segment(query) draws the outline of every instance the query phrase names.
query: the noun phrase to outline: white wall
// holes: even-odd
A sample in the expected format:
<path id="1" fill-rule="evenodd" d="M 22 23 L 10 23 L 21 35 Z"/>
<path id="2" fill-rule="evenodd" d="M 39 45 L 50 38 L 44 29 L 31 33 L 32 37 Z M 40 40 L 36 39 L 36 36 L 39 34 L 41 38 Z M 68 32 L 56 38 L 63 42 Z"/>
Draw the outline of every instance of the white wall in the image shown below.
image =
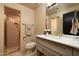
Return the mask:
<path id="1" fill-rule="evenodd" d="M 3 41 L 4 43 L 4 18 L 3 14 L 4 16 L 3 7 L 4 6 L 0 5 L 0 55 L 3 55 L 4 45 Z"/>
<path id="2" fill-rule="evenodd" d="M 45 30 L 45 25 L 46 13 L 46 5 L 44 4 L 40 5 L 35 11 L 35 33 L 38 34 L 43 34 L 44 28 Z"/>
<path id="3" fill-rule="evenodd" d="M 20 30 L 21 34 L 21 37 L 20 35 L 21 40 L 20 44 L 21 42 L 21 45 L 20 47 L 22 52 L 24 50 L 24 46 L 23 35 L 24 35 L 23 28 L 23 24 L 22 26 L 23 23 L 28 24 L 34 24 L 35 16 L 34 11 L 19 4 L 0 4 L 0 55 L 3 55 L 4 49 L 4 17 L 5 19 L 4 14 L 4 6 L 8 6 L 8 7 L 16 9 L 21 11 L 21 32 Z M 34 37 L 34 27 L 33 30 L 32 34 Z M 30 40 L 29 38 L 28 40 Z"/>

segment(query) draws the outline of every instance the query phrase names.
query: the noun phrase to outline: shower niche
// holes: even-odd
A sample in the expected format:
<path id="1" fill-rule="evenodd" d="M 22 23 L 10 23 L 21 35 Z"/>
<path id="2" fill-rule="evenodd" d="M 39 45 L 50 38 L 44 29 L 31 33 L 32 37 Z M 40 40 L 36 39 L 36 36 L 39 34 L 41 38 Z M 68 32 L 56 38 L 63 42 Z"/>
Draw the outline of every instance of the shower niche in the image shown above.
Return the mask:
<path id="1" fill-rule="evenodd" d="M 21 19 L 20 15 L 20 11 L 16 10 L 17 9 L 10 8 L 5 6 L 4 8 L 5 20 L 5 38 L 4 42 L 5 46 L 5 50 L 4 50 L 6 54 L 9 53 L 14 52 L 20 49 L 20 17 Z"/>

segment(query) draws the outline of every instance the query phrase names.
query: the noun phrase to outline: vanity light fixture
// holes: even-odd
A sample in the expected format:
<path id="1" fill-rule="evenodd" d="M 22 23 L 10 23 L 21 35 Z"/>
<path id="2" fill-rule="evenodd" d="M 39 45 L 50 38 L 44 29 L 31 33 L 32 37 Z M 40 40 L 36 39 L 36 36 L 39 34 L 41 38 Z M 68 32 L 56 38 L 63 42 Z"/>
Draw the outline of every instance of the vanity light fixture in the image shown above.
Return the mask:
<path id="1" fill-rule="evenodd" d="M 46 6 L 48 7 L 52 5 L 54 3 L 47 3 Z"/>
<path id="2" fill-rule="evenodd" d="M 57 4 L 55 3 L 47 3 L 47 8 L 51 8 L 53 6 Z"/>

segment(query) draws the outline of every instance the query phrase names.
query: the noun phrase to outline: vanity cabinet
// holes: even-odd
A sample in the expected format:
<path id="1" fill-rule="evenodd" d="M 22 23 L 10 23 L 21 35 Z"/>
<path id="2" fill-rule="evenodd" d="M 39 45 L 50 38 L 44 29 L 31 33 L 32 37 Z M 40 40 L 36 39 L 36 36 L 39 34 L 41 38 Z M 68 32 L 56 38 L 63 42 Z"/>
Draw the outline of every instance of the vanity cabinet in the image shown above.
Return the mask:
<path id="1" fill-rule="evenodd" d="M 48 56 L 71 56 L 72 54 L 72 48 L 68 46 L 63 45 L 55 42 L 51 41 L 41 38 L 37 37 L 36 40 L 37 44 L 36 48 L 44 54 Z"/>

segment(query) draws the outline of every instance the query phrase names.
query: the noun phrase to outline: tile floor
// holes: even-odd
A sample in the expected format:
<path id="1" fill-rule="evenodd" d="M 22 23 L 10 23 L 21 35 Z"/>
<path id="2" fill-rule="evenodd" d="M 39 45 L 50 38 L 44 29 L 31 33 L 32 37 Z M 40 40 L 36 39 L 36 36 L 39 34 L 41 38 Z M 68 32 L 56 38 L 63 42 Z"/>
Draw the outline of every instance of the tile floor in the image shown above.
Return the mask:
<path id="1" fill-rule="evenodd" d="M 4 55 L 7 56 L 24 56 L 24 53 L 23 55 L 21 51 L 17 51 L 15 52 Z"/>

